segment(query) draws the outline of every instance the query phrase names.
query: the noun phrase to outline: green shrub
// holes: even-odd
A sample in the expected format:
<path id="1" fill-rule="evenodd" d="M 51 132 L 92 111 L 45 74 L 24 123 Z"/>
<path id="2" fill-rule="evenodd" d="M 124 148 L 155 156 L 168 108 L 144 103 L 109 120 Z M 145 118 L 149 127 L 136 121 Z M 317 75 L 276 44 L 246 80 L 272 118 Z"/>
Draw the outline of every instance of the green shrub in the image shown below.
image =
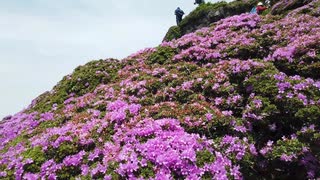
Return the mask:
<path id="1" fill-rule="evenodd" d="M 298 109 L 298 111 L 295 115 L 295 117 L 299 118 L 302 121 L 308 121 L 312 123 L 320 124 L 319 122 L 320 116 L 320 108 L 318 106 L 314 105 L 313 105 L 311 106 L 310 106 L 303 108 Z"/>
<path id="2" fill-rule="evenodd" d="M 155 178 L 153 177 L 155 177 L 154 166 L 149 160 L 147 163 L 147 166 L 143 167 L 140 167 L 135 173 L 136 175 L 141 177 L 145 179 Z"/>
<path id="3" fill-rule="evenodd" d="M 119 163 L 117 162 L 110 162 L 108 163 L 107 174 L 108 174 L 112 176 L 112 179 L 122 179 L 118 173 L 116 173 L 116 169 L 118 169 L 119 165 Z"/>
<path id="4" fill-rule="evenodd" d="M 48 159 L 53 159 L 57 162 L 62 162 L 62 161 L 66 156 L 74 154 L 78 152 L 78 149 L 76 144 L 68 142 L 64 142 L 57 148 L 50 147 L 46 153 L 47 160 Z"/>
<path id="5" fill-rule="evenodd" d="M 164 41 L 171 41 L 171 40 L 180 38 L 182 35 L 181 36 L 181 31 L 179 26 L 174 26 L 170 27 L 168 31 L 163 40 Z"/>
<path id="6" fill-rule="evenodd" d="M 269 68 L 266 68 L 262 73 L 252 76 L 247 80 L 244 82 L 244 86 L 247 87 L 252 87 L 252 91 L 255 93 L 265 97 L 275 98 L 278 93 L 277 82 L 275 79 L 273 79 L 272 75 L 278 73 L 278 71 L 273 67 Z"/>
<path id="7" fill-rule="evenodd" d="M 118 70 L 123 66 L 119 61 L 115 60 L 99 60 L 97 61 L 92 61 L 82 66 L 77 67 L 74 71 L 70 76 L 66 76 L 53 88 L 52 93 L 46 93 L 38 97 L 36 106 L 30 109 L 30 111 L 46 112 L 51 110 L 53 104 L 57 104 L 60 108 L 63 104 L 63 103 L 68 97 L 72 92 L 76 96 L 80 96 L 92 91 L 100 84 L 106 84 L 112 82 L 117 78 L 117 74 Z"/>
<path id="8" fill-rule="evenodd" d="M 156 50 L 155 52 L 154 52 L 147 58 L 146 63 L 147 64 L 151 65 L 156 64 L 156 63 L 161 65 L 165 64 L 170 63 L 170 62 L 172 58 L 177 52 L 177 50 L 170 47 L 165 47 L 159 46 Z"/>
<path id="9" fill-rule="evenodd" d="M 193 91 L 187 90 L 178 90 L 175 95 L 175 100 L 181 103 L 186 103 L 190 101 L 191 99 L 192 94 L 193 96 Z"/>
<path id="10" fill-rule="evenodd" d="M 75 179 L 75 177 L 81 174 L 81 170 L 79 166 L 70 166 L 68 167 L 64 166 L 59 170 L 57 171 L 57 175 L 58 179 Z"/>
<path id="11" fill-rule="evenodd" d="M 162 88 L 164 85 L 162 82 L 158 81 L 153 81 L 149 83 L 146 85 L 146 88 L 150 93 L 155 94 L 156 94 L 158 90 Z"/>
<path id="12" fill-rule="evenodd" d="M 44 152 L 43 152 L 41 147 L 40 146 L 36 146 L 36 147 L 31 148 L 26 151 L 22 153 L 22 156 L 26 159 L 32 159 L 33 161 L 33 163 L 24 166 L 24 170 L 27 172 L 31 172 L 33 173 L 40 172 L 40 168 L 43 162 L 44 163 L 46 161 L 46 157 Z"/>
<path id="13" fill-rule="evenodd" d="M 276 145 L 273 149 L 271 159 L 280 158 L 282 154 L 293 155 L 293 154 L 298 156 L 302 151 L 303 147 L 305 147 L 305 144 L 301 143 L 298 139 L 293 139 L 289 140 L 279 140 Z"/>
<path id="14" fill-rule="evenodd" d="M 139 104 L 143 105 L 141 106 L 146 106 L 155 104 L 155 100 L 154 97 L 147 97 L 139 99 Z"/>
<path id="15" fill-rule="evenodd" d="M 215 157 L 212 153 L 207 150 L 201 150 L 203 151 L 198 151 L 196 154 L 196 159 L 197 159 L 196 163 L 198 167 L 202 167 L 206 164 L 208 164 L 214 162 L 215 158 Z"/>
<path id="16" fill-rule="evenodd" d="M 214 3 L 215 4 L 209 3 L 199 5 L 194 11 L 193 11 L 182 20 L 182 21 L 179 25 L 180 27 L 184 27 L 190 24 L 194 23 L 194 22 L 206 17 L 209 13 L 209 12 L 213 10 L 217 10 L 218 8 L 226 6 L 229 3 L 227 3 L 223 1 L 222 2 Z"/>

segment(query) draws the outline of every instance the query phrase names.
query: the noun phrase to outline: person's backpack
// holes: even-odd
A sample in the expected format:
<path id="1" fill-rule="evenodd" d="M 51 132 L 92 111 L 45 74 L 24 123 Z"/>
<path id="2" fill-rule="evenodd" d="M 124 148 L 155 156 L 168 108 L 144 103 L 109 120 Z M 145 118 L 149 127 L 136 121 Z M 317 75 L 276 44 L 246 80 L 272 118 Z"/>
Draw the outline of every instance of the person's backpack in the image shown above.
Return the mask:
<path id="1" fill-rule="evenodd" d="M 177 15 L 182 17 L 184 14 L 185 13 L 181 10 L 179 11 L 177 11 L 176 14 Z"/>
<path id="2" fill-rule="evenodd" d="M 250 13 L 253 14 L 257 14 L 257 10 L 255 6 L 251 9 Z"/>

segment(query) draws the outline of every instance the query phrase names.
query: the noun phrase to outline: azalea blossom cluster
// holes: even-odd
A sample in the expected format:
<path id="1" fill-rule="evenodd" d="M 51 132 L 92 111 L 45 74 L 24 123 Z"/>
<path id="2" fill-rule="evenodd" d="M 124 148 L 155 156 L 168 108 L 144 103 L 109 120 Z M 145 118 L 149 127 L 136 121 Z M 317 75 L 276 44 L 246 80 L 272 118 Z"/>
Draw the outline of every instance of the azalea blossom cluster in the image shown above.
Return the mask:
<path id="1" fill-rule="evenodd" d="M 241 14 L 243 15 L 234 16 L 226 19 L 222 21 L 217 22 L 213 29 L 211 28 L 204 28 L 193 33 L 188 34 L 177 40 L 168 43 L 164 42 L 161 46 L 169 46 L 173 48 L 178 48 L 182 51 L 173 58 L 175 60 L 208 61 L 219 60 L 226 59 L 228 55 L 226 52 L 227 49 L 235 49 L 239 46 L 249 46 L 254 44 L 254 38 L 248 36 L 251 30 L 256 27 L 260 21 L 260 17 L 257 15 Z M 241 33 L 236 32 L 235 29 L 241 29 Z"/>
<path id="2" fill-rule="evenodd" d="M 65 142 L 79 147 L 83 147 L 87 145 L 103 143 L 102 146 L 97 146 L 90 151 L 82 150 L 74 154 L 65 156 L 60 163 L 53 159 L 48 160 L 42 164 L 39 173 L 24 172 L 23 168 L 25 165 L 34 163 L 33 159 L 25 159 L 21 154 L 26 151 L 27 144 L 22 142 L 17 145 L 10 148 L 7 153 L 2 154 L 0 164 L 5 166 L 9 170 L 15 170 L 15 179 L 31 179 L 39 177 L 53 179 L 59 178 L 56 173 L 66 168 L 73 167 L 81 167 L 79 177 L 84 176 L 96 177 L 100 174 L 104 174 L 105 180 L 112 177 L 106 173 L 110 162 L 118 163 L 118 167 L 115 171 L 124 177 L 135 178 L 135 172 L 142 168 L 146 167 L 150 162 L 155 166 L 151 168 L 155 173 L 154 177 L 157 179 L 170 178 L 170 173 L 175 172 L 189 179 L 200 178 L 205 172 L 209 172 L 218 179 L 226 179 L 230 169 L 234 176 L 241 177 L 239 169 L 226 157 L 216 151 L 211 147 L 212 141 L 202 138 L 198 135 L 185 132 L 176 119 L 161 119 L 157 120 L 149 119 L 140 120 L 138 117 L 140 106 L 135 104 L 129 104 L 120 100 L 108 103 L 107 108 L 108 112 L 103 119 L 99 119 L 93 114 L 90 119 L 83 123 L 68 122 L 64 127 L 47 128 L 43 133 L 33 137 L 30 141 L 33 148 L 37 147 L 41 147 L 41 152 L 46 153 L 51 149 L 55 149 L 59 151 L 59 147 Z M 201 167 L 196 166 L 196 153 L 204 150 L 210 151 L 217 158 L 214 162 L 205 164 Z M 94 139 L 88 134 L 92 133 L 101 134 L 102 130 L 112 123 L 114 124 L 115 132 L 111 140 L 104 143 L 100 138 Z M 89 166 L 84 162 L 99 162 L 94 166 Z M 118 113 L 121 114 L 126 110 L 130 111 L 123 116 L 114 114 Z M 5 177 L 6 173 L 2 171 L 1 176 Z M 133 117 L 129 118 L 131 114 Z M 101 162 L 98 160 L 102 158 Z"/>

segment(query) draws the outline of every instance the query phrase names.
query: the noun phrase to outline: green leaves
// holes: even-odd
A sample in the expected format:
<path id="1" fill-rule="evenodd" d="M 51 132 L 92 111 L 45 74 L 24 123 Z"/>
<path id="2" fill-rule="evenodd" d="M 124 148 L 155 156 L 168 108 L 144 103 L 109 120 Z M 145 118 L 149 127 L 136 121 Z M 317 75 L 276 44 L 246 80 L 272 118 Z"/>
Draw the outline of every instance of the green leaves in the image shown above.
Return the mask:
<path id="1" fill-rule="evenodd" d="M 215 157 L 210 151 L 206 150 L 201 150 L 203 151 L 198 151 L 196 154 L 197 159 L 196 163 L 198 167 L 202 167 L 206 164 L 207 164 L 211 163 L 215 161 Z"/>
<path id="2" fill-rule="evenodd" d="M 172 58 L 177 52 L 177 50 L 170 47 L 165 47 L 159 46 L 156 51 L 151 54 L 147 59 L 145 63 L 149 65 L 158 64 L 162 65 L 163 64 L 167 64 L 171 62 Z"/>
<path id="3" fill-rule="evenodd" d="M 26 159 L 32 159 L 33 161 L 33 163 L 25 165 L 24 168 L 25 171 L 28 172 L 37 173 L 35 172 L 40 172 L 40 168 L 43 162 L 44 163 L 46 161 L 46 157 L 44 152 L 43 152 L 41 147 L 39 146 L 35 146 L 37 147 L 30 148 L 24 152 L 23 151 L 22 156 Z"/>
<path id="4" fill-rule="evenodd" d="M 163 40 L 166 41 L 171 41 L 171 40 L 180 38 L 182 35 L 181 36 L 181 31 L 179 26 L 174 26 L 170 27 L 168 31 Z"/>
<path id="5" fill-rule="evenodd" d="M 107 84 L 116 80 L 117 78 L 117 73 L 119 69 L 123 66 L 119 61 L 113 59 L 105 60 L 92 61 L 82 66 L 77 67 L 72 74 L 64 77 L 53 89 L 51 93 L 45 93 L 36 99 L 36 105 L 29 111 L 47 112 L 52 109 L 53 104 L 57 104 L 58 108 L 60 108 L 63 106 L 63 102 L 72 94 L 73 94 L 77 97 L 93 91 L 98 85 L 103 84 Z"/>

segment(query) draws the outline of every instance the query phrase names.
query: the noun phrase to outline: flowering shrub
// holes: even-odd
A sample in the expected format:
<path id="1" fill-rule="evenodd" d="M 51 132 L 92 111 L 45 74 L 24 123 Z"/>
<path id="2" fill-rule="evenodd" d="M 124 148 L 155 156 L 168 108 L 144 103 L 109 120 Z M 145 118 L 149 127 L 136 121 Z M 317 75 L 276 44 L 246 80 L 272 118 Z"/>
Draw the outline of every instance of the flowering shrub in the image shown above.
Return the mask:
<path id="1" fill-rule="evenodd" d="M 27 109 L 5 119 L 0 122 L 0 179 L 275 179 L 300 179 L 320 177 L 320 82 L 318 65 L 320 54 L 320 21 L 317 15 L 301 14 L 300 10 L 320 2 L 316 0 L 291 12 L 286 16 L 261 16 L 249 14 L 243 14 L 224 19 L 208 27 L 169 42 L 163 42 L 159 47 L 144 49 L 120 61 L 107 60 L 95 61 L 77 69 L 72 75 L 66 77 L 51 92 L 37 98 Z"/>

